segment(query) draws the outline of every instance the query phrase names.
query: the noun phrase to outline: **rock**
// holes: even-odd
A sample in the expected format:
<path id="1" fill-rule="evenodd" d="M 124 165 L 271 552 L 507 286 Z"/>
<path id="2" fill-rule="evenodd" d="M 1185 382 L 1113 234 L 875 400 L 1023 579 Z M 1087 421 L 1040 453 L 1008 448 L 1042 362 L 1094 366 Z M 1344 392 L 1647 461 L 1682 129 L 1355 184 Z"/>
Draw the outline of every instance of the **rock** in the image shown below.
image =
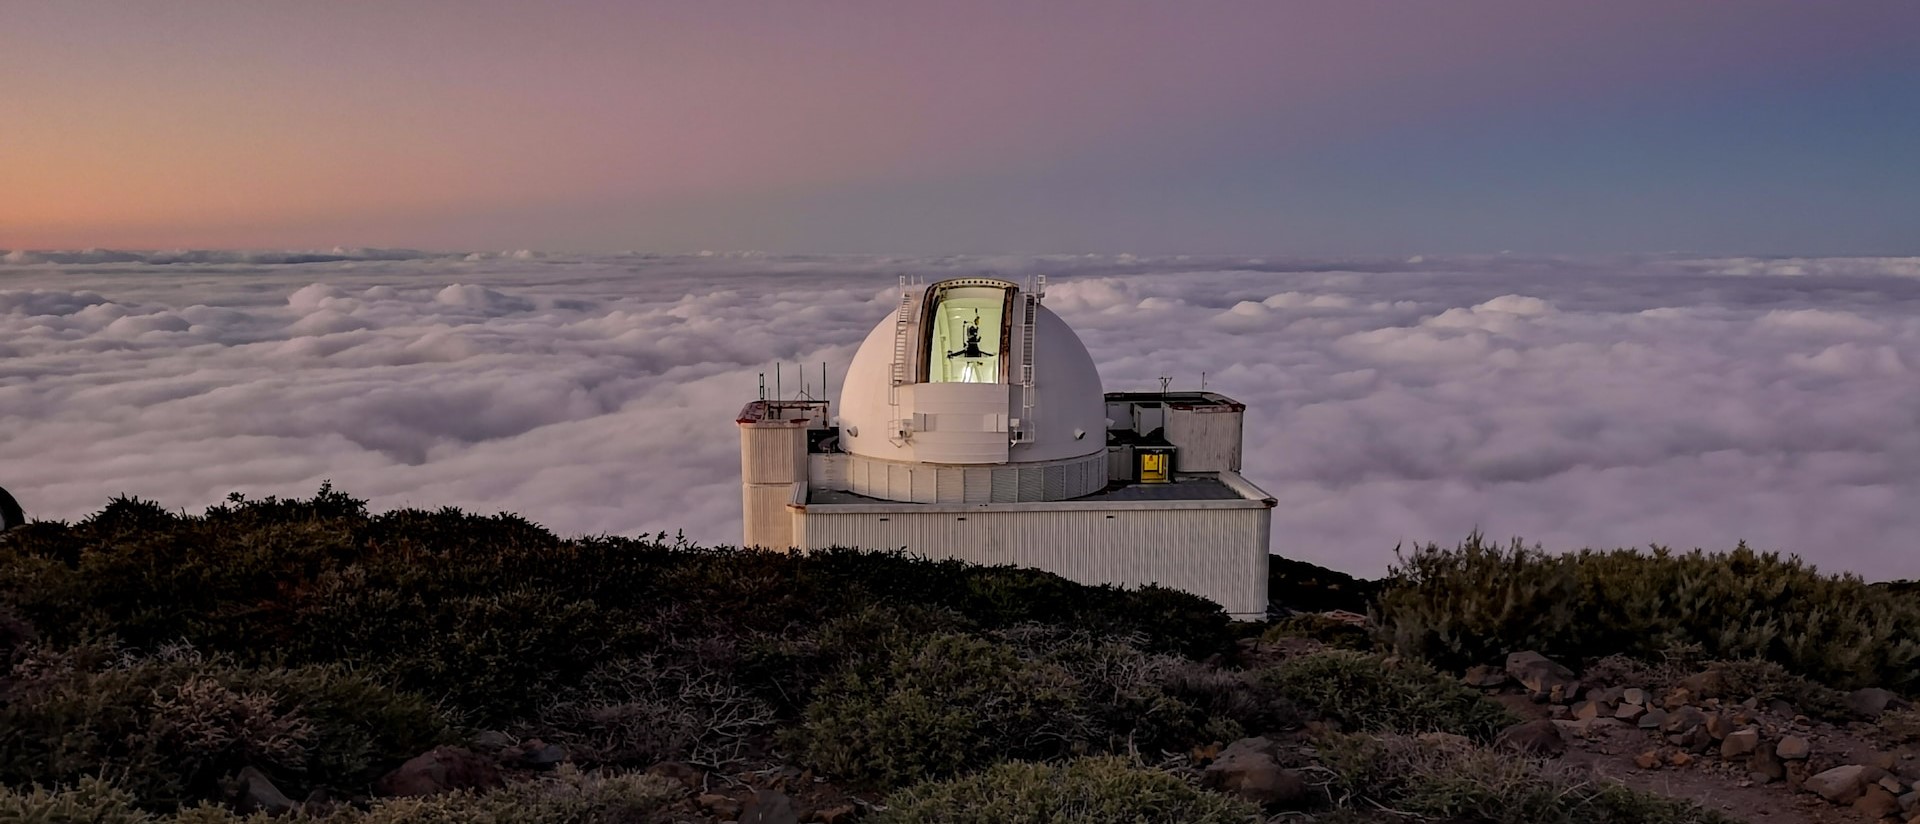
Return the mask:
<path id="1" fill-rule="evenodd" d="M 1884 776 L 1879 778 L 1876 784 L 1897 796 L 1906 791 L 1907 787 L 1897 778 L 1890 776 Z"/>
<path id="2" fill-rule="evenodd" d="M 1203 772 L 1203 781 L 1208 787 L 1224 790 L 1260 804 L 1278 807 L 1297 807 L 1309 800 L 1309 789 L 1303 776 L 1297 771 L 1281 766 L 1275 756 L 1277 746 L 1269 739 L 1256 737 L 1237 741 L 1227 747 Z"/>
<path id="3" fill-rule="evenodd" d="M 1791 717 L 1795 715 L 1795 710 L 1792 704 L 1782 699 L 1775 698 L 1770 700 L 1767 705 L 1769 712 L 1782 716 Z"/>
<path id="4" fill-rule="evenodd" d="M 1818 794 L 1833 804 L 1849 804 L 1863 796 L 1865 784 L 1864 775 L 1867 767 L 1863 765 L 1847 765 L 1834 768 L 1811 776 L 1806 779 L 1803 786 L 1809 791 Z"/>
<path id="5" fill-rule="evenodd" d="M 1696 700 L 1691 690 L 1684 687 L 1676 687 L 1667 694 L 1662 703 L 1664 707 L 1670 711 L 1693 704 Z"/>
<path id="6" fill-rule="evenodd" d="M 1485 665 L 1477 665 L 1466 670 L 1463 680 L 1468 686 L 1485 689 L 1501 687 L 1509 680 L 1505 672 L 1496 667 Z"/>
<path id="7" fill-rule="evenodd" d="M 1536 701 L 1544 701 L 1553 697 L 1557 691 L 1563 701 L 1577 692 L 1578 682 L 1574 673 L 1569 669 L 1534 651 L 1515 652 L 1507 657 L 1505 668 L 1506 674 L 1521 684 Z"/>
<path id="8" fill-rule="evenodd" d="M 1683 734 L 1688 733 L 1705 725 L 1707 717 L 1701 710 L 1687 705 L 1666 714 L 1659 727 L 1664 734 Z"/>
<path id="9" fill-rule="evenodd" d="M 729 796 L 716 793 L 703 793 L 696 797 L 696 803 L 704 810 L 722 819 L 733 819 L 738 818 L 743 806 L 736 800 Z"/>
<path id="10" fill-rule="evenodd" d="M 1655 708 L 1647 711 L 1638 721 L 1638 726 L 1643 729 L 1657 729 L 1663 726 L 1668 715 L 1667 710 Z"/>
<path id="11" fill-rule="evenodd" d="M 1878 785 L 1869 785 L 1858 799 L 1853 802 L 1852 807 L 1871 821 L 1892 816 L 1900 812 L 1901 808 L 1896 796 Z"/>
<path id="12" fill-rule="evenodd" d="M 1786 736 L 1781 739 L 1775 750 L 1775 754 L 1784 760 L 1803 760 L 1809 757 L 1811 750 L 1810 742 L 1802 736 Z"/>
<path id="13" fill-rule="evenodd" d="M 1716 741 L 1723 740 L 1740 726 L 1734 720 L 1730 714 L 1722 712 L 1712 712 L 1706 714 L 1705 728 L 1711 737 Z"/>
<path id="14" fill-rule="evenodd" d="M 1849 693 L 1845 700 L 1848 709 L 1856 715 L 1870 720 L 1877 719 L 1889 709 L 1903 709 L 1910 705 L 1888 690 L 1877 688 L 1864 688 Z"/>
<path id="15" fill-rule="evenodd" d="M 1695 759 L 1692 754 L 1685 752 L 1675 752 L 1668 757 L 1668 763 L 1675 767 L 1685 767 L 1691 765 Z"/>
<path id="16" fill-rule="evenodd" d="M 855 817 L 856 809 L 853 805 L 845 804 L 821 810 L 815 813 L 814 821 L 820 824 L 845 824 Z"/>
<path id="17" fill-rule="evenodd" d="M 1749 728 L 1729 733 L 1723 740 L 1721 746 L 1721 757 L 1730 760 L 1755 752 L 1758 748 L 1759 734 L 1756 729 Z"/>
<path id="18" fill-rule="evenodd" d="M 1636 703 L 1623 703 L 1617 707 L 1613 716 L 1617 719 L 1631 723 L 1639 720 L 1647 711 L 1644 705 Z"/>
<path id="19" fill-rule="evenodd" d="M 1574 706 L 1571 712 L 1574 719 L 1585 720 L 1600 717 L 1609 713 L 1607 709 L 1601 702 L 1593 700 L 1585 700 Z"/>
<path id="20" fill-rule="evenodd" d="M 484 789 L 500 786 L 503 782 L 492 760 L 464 748 L 442 746 L 409 760 L 379 780 L 375 786 L 376 793 L 385 796 L 427 796 L 465 789 Z"/>
<path id="21" fill-rule="evenodd" d="M 1550 720 L 1541 719 L 1514 725 L 1504 730 L 1496 736 L 1495 746 L 1529 755 L 1548 757 L 1558 756 L 1566 751 L 1566 742 L 1557 725 Z"/>
<path id="22" fill-rule="evenodd" d="M 529 739 L 500 753 L 500 759 L 503 764 L 516 767 L 538 770 L 549 769 L 567 760 L 568 755 L 565 749 L 553 744 L 549 744 L 538 739 Z"/>
<path id="23" fill-rule="evenodd" d="M 1722 670 L 1710 669 L 1685 678 L 1680 682 L 1680 687 L 1689 691 L 1691 695 L 1699 699 L 1711 699 L 1723 696 L 1727 688 L 1727 677 Z"/>
<path id="24" fill-rule="evenodd" d="M 744 805 L 739 818 L 740 824 L 800 824 L 799 818 L 794 808 L 792 799 L 784 793 L 775 790 L 761 789 Z"/>
<path id="25" fill-rule="evenodd" d="M 1636 755 L 1634 759 L 1635 764 L 1641 769 L 1646 770 L 1654 770 L 1659 768 L 1664 763 L 1657 751 L 1649 750 Z"/>
<path id="26" fill-rule="evenodd" d="M 1920 790 L 1916 790 L 1901 795 L 1898 800 L 1903 811 L 1911 812 L 1920 807 Z"/>
<path id="27" fill-rule="evenodd" d="M 1640 688 L 1629 688 L 1622 691 L 1621 701 L 1625 703 L 1643 707 L 1647 704 L 1648 697 L 1645 690 Z"/>
<path id="28" fill-rule="evenodd" d="M 237 802 L 242 812 L 262 811 L 271 814 L 281 814 L 295 810 L 296 804 L 271 783 L 265 774 L 250 766 L 242 769 L 238 775 Z"/>

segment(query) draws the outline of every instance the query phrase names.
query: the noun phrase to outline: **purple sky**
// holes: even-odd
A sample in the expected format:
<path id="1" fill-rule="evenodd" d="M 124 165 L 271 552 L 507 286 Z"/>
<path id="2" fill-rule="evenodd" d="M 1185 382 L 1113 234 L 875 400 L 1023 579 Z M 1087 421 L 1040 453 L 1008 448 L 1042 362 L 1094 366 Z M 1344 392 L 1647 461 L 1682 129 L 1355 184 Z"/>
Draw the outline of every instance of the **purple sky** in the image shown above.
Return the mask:
<path id="1" fill-rule="evenodd" d="M 425 2 L 258 3 L 205 0 L 6 0 L 0 34 L 0 83 L 9 106 L 0 144 L 0 248 L 397 246 L 471 248 L 850 251 L 1380 252 L 1685 250 L 1814 253 L 1910 253 L 1920 249 L 1920 4 L 1895 0 L 1691 2 L 1375 2 L 1039 3 Z"/>

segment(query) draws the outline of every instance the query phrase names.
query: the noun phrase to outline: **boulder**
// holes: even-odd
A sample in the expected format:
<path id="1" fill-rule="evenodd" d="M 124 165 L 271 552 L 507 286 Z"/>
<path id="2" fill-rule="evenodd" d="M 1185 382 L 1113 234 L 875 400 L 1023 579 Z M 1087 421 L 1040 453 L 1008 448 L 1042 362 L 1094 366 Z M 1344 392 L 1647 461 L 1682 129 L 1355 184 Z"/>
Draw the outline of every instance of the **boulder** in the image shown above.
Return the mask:
<path id="1" fill-rule="evenodd" d="M 264 773 L 250 766 L 241 770 L 238 776 L 238 785 L 236 793 L 237 804 L 243 812 L 259 811 L 277 815 L 293 811 L 297 805 L 274 786 Z"/>
<path id="2" fill-rule="evenodd" d="M 515 767 L 537 770 L 549 769 L 567 760 L 568 755 L 565 749 L 553 744 L 546 743 L 539 739 L 529 739 L 516 746 L 507 749 L 500 754 L 501 763 Z"/>
<path id="3" fill-rule="evenodd" d="M 1901 795 L 1898 800 L 1903 811 L 1912 812 L 1920 808 L 1920 790 L 1916 790 Z"/>
<path id="4" fill-rule="evenodd" d="M 376 782 L 375 791 L 382 796 L 428 796 L 459 790 L 476 790 L 498 787 L 503 783 L 499 771 L 490 759 L 461 747 L 442 746 L 409 760 Z"/>
<path id="5" fill-rule="evenodd" d="M 801 824 L 791 798 L 784 793 L 769 789 L 761 789 L 745 803 L 738 820 L 740 824 Z"/>
<path id="6" fill-rule="evenodd" d="M 1639 718 L 1638 726 L 1643 729 L 1658 729 L 1663 726 L 1668 716 L 1668 711 L 1658 708 L 1652 708 Z"/>
<path id="7" fill-rule="evenodd" d="M 1889 709 L 1903 709 L 1910 705 L 1890 691 L 1879 688 L 1864 688 L 1849 693 L 1845 700 L 1848 709 L 1857 716 L 1871 720 L 1877 719 Z"/>
<path id="8" fill-rule="evenodd" d="M 1808 777 L 1803 785 L 1806 790 L 1817 794 L 1834 804 L 1849 804 L 1862 797 L 1866 786 L 1865 774 L 1867 769 L 1866 765 L 1844 765 Z"/>
<path id="9" fill-rule="evenodd" d="M 1644 705 L 1636 703 L 1622 703 L 1617 707 L 1613 718 L 1630 723 L 1636 722 L 1648 711 Z"/>
<path id="10" fill-rule="evenodd" d="M 1690 706 L 1684 706 L 1673 711 L 1666 713 L 1666 717 L 1660 722 L 1660 730 L 1664 733 L 1672 735 L 1689 733 L 1707 724 L 1707 716 L 1700 710 Z"/>
<path id="11" fill-rule="evenodd" d="M 1740 726 L 1730 714 L 1722 712 L 1711 712 L 1706 714 L 1705 723 L 1706 730 L 1715 741 L 1723 740 Z"/>
<path id="12" fill-rule="evenodd" d="M 1729 733 L 1723 740 L 1721 744 L 1721 754 L 1723 758 L 1730 760 L 1753 753 L 1758 749 L 1759 739 L 1759 734 L 1757 729 L 1748 728 Z"/>
<path id="13" fill-rule="evenodd" d="M 1610 714 L 1607 707 L 1599 701 L 1591 700 L 1586 700 L 1575 705 L 1572 709 L 1571 713 L 1574 719 L 1581 720 L 1593 719 Z"/>
<path id="14" fill-rule="evenodd" d="M 1876 785 L 1868 785 L 1859 798 L 1852 803 L 1853 808 L 1869 820 L 1875 821 L 1895 815 L 1901 811 L 1897 797 L 1883 788 Z"/>
<path id="15" fill-rule="evenodd" d="M 1495 746 L 1532 756 L 1549 757 L 1561 755 L 1566 751 L 1566 742 L 1558 726 L 1552 720 L 1539 719 L 1507 727 L 1495 738 Z"/>
<path id="16" fill-rule="evenodd" d="M 1785 761 L 1778 755 L 1775 747 L 1759 746 L 1749 757 L 1748 768 L 1756 774 L 1764 776 L 1766 781 L 1777 781 L 1786 778 Z"/>
<path id="17" fill-rule="evenodd" d="M 717 793 L 702 793 L 695 798 L 696 802 L 702 810 L 709 812 L 721 819 L 737 819 L 742 809 L 741 803 L 730 796 Z"/>
<path id="18" fill-rule="evenodd" d="M 1521 684 L 1536 701 L 1546 701 L 1558 695 L 1560 700 L 1568 700 L 1578 692 L 1578 680 L 1571 670 L 1534 651 L 1515 652 L 1508 656 L 1505 667 L 1506 674 Z"/>
<path id="19" fill-rule="evenodd" d="M 1463 680 L 1468 686 L 1479 688 L 1496 688 L 1502 686 L 1509 680 L 1505 672 L 1496 667 L 1485 665 L 1477 665 L 1466 670 Z"/>
<path id="20" fill-rule="evenodd" d="M 1648 697 L 1645 690 L 1640 688 L 1627 688 L 1622 691 L 1621 701 L 1625 703 L 1643 707 L 1647 704 Z"/>
<path id="21" fill-rule="evenodd" d="M 1277 745 L 1269 739 L 1258 737 L 1236 741 L 1221 752 L 1203 773 L 1203 782 L 1211 788 L 1223 790 L 1254 802 L 1272 807 L 1295 808 L 1302 806 L 1309 800 L 1309 789 L 1304 777 L 1297 771 L 1281 766 L 1275 756 Z"/>
<path id="22" fill-rule="evenodd" d="M 1801 736 L 1785 736 L 1779 741 L 1774 753 L 1783 760 L 1805 760 L 1811 753 L 1811 746 L 1809 741 Z"/>

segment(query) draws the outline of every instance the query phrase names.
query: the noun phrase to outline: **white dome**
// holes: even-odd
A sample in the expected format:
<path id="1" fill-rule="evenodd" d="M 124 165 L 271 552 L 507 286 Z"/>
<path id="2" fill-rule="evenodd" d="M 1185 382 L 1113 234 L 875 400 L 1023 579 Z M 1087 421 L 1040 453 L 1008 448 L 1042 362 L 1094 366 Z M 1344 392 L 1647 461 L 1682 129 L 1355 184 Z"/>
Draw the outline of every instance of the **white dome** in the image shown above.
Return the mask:
<path id="1" fill-rule="evenodd" d="M 849 453 L 883 461 L 935 465 L 989 465 L 1055 462 L 1105 453 L 1105 404 L 1098 371 L 1085 347 L 1064 320 L 1033 300 L 1032 353 L 1025 352 L 1028 295 L 1011 282 L 980 278 L 945 280 L 904 296 L 901 311 L 880 321 L 852 359 L 837 406 L 841 445 Z M 1029 365 L 1032 390 L 1028 400 Z"/>

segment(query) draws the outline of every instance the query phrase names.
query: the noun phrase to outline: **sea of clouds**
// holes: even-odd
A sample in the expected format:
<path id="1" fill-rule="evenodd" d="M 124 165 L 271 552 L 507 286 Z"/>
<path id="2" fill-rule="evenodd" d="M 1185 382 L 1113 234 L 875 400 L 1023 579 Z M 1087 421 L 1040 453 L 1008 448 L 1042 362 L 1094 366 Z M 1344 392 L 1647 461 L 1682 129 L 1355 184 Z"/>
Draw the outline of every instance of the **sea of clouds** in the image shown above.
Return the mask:
<path id="1" fill-rule="evenodd" d="M 310 495 L 324 479 L 382 509 L 409 506 L 516 512 L 565 534 L 678 532 L 706 544 L 739 539 L 737 411 L 784 362 L 783 391 L 819 391 L 821 362 L 835 387 L 858 341 L 897 304 L 897 276 L 1048 275 L 1047 303 L 1081 333 L 1111 390 L 1200 385 L 1247 402 L 1245 474 L 1274 495 L 1274 551 L 1368 576 L 1384 571 L 1398 543 L 1458 541 L 1473 529 L 1562 549 L 1649 545 L 1728 548 L 1741 539 L 1877 579 L 1920 575 L 1920 259 L 1528 258 L 1299 259 L 1082 257 L 864 257 L 463 254 L 336 250 L 329 252 L 10 253 L 0 256 L 0 480 L 36 518 L 77 520 L 123 493 L 194 512 L 233 493 Z"/>

